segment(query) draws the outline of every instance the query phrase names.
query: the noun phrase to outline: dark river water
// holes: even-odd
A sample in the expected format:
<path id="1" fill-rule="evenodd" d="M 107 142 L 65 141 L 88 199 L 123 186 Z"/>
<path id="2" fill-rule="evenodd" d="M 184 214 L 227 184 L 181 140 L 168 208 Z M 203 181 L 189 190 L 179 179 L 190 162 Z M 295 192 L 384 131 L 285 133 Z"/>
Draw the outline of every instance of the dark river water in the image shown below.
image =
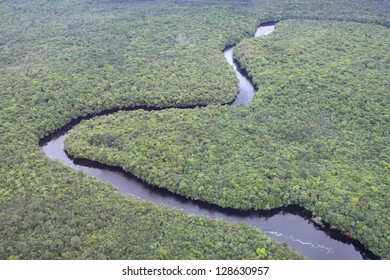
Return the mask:
<path id="1" fill-rule="evenodd" d="M 230 209 L 225 209 L 205 203 L 191 200 L 156 187 L 151 186 L 119 168 L 111 167 L 85 160 L 75 159 L 70 158 L 64 151 L 64 141 L 67 136 L 67 132 L 81 121 L 77 120 L 70 123 L 65 127 L 52 134 L 41 141 L 42 150 L 49 158 L 59 161 L 77 170 L 87 171 L 91 175 L 114 186 L 121 192 L 138 199 L 166 205 L 173 208 L 182 209 L 190 213 L 197 214 L 233 222 L 244 222 L 262 229 L 265 234 L 281 242 L 285 242 L 310 259 L 377 259 L 377 257 L 363 247 L 358 241 L 345 237 L 338 231 L 330 230 L 328 226 L 320 227 L 312 222 L 310 213 L 297 206 L 290 206 L 268 211 L 241 211 Z M 251 81 L 233 60 L 233 47 L 224 50 L 225 58 L 234 69 L 239 82 L 239 93 L 232 105 L 244 105 L 250 103 L 255 93 L 255 89 Z M 268 24 L 259 26 L 254 37 L 270 34 L 276 26 Z M 89 116 L 81 119 L 93 118 Z M 107 114 L 115 111 L 107 111 Z"/>

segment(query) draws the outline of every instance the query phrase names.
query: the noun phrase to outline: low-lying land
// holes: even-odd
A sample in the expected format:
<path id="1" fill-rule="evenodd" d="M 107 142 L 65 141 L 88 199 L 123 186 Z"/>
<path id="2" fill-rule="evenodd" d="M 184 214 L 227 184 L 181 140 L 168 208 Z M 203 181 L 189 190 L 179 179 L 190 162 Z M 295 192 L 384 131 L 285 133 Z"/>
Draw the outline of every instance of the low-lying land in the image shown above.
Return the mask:
<path id="1" fill-rule="evenodd" d="M 220 52 L 223 47 L 250 36 L 259 22 L 292 18 L 329 19 L 374 23 L 389 26 L 389 8 L 386 1 L 346 0 L 303 0 L 291 2 L 286 0 L 221 1 L 217 0 L 156 0 L 152 1 L 80 0 L 49 1 L 45 0 L 5 0 L 0 3 L 0 258 L 41 259 L 109 259 L 196 258 L 200 259 L 289 258 L 301 258 L 296 253 L 264 236 L 259 230 L 242 224 L 236 225 L 199 217 L 143 202 L 118 194 L 113 187 L 47 158 L 38 145 L 41 138 L 78 117 L 109 109 L 130 106 L 176 106 L 226 103 L 234 97 L 236 84 L 233 73 Z M 384 242 L 380 251 L 374 248 L 389 235 L 388 222 L 384 219 L 377 222 L 387 227 L 381 236 L 373 234 L 377 241 L 370 247 L 384 258 L 388 258 L 388 243 Z M 210 107 L 210 114 L 243 114 L 240 109 L 220 108 L 212 112 Z M 372 185 L 372 193 L 382 192 L 381 185 Z"/>
<path id="2" fill-rule="evenodd" d="M 258 39 L 244 39 L 235 49 L 236 57 L 249 73 L 259 89 L 253 104 L 247 107 L 211 106 L 189 110 L 185 109 L 174 109 L 151 112 L 145 111 L 120 112 L 84 122 L 69 134 L 67 141 L 68 152 L 77 157 L 87 158 L 113 166 L 120 166 L 153 185 L 159 186 L 188 197 L 227 207 L 241 209 L 269 209 L 290 204 L 298 204 L 312 211 L 318 222 L 324 221 L 341 230 L 348 232 L 378 254 L 386 255 L 390 245 L 388 238 L 389 212 L 388 202 L 389 186 L 388 169 L 389 149 L 389 125 L 388 121 L 389 103 L 388 79 L 390 75 L 388 67 L 390 38 L 388 28 L 368 24 L 322 21 L 281 21 L 277 26 L 275 33 Z"/>

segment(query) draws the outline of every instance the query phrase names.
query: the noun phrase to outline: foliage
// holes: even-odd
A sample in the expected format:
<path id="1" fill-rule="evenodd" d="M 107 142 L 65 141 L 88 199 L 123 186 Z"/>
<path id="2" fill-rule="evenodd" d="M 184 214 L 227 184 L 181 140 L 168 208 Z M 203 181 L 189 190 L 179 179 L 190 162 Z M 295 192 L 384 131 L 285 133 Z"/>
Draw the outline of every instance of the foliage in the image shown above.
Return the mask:
<path id="1" fill-rule="evenodd" d="M 66 143 L 70 154 L 123 168 L 150 183 L 191 198 L 206 201 L 224 207 L 243 209 L 268 209 L 290 204 L 298 204 L 312 211 L 315 216 L 352 235 L 360 240 L 376 253 L 386 256 L 389 246 L 387 239 L 390 224 L 388 207 L 389 177 L 384 175 L 389 172 L 389 101 L 389 32 L 387 28 L 364 24 L 314 21 L 283 21 L 278 24 L 275 34 L 257 39 L 244 39 L 236 48 L 237 57 L 259 88 L 254 103 L 248 107 L 213 106 L 191 109 L 173 109 L 151 112 L 142 110 L 118 113 L 86 121 L 70 132 Z"/>
<path id="2" fill-rule="evenodd" d="M 162 0 L 149 1 L 81 0 L 50 1 L 44 0 L 5 0 L 0 3 L 0 259 L 77 258 L 110 259 L 183 258 L 258 258 L 256 248 L 264 248 L 268 258 L 301 258 L 282 244 L 277 244 L 252 227 L 232 224 L 191 215 L 142 202 L 120 195 L 110 186 L 46 158 L 38 146 L 39 139 L 78 117 L 108 109 L 132 106 L 178 106 L 227 103 L 233 98 L 236 86 L 234 76 L 220 52 L 225 46 L 250 36 L 258 22 L 290 17 L 307 18 L 327 18 L 376 23 L 388 25 L 388 8 L 385 1 L 342 0 L 316 1 L 294 1 L 294 5 L 286 5 L 292 1 L 280 0 L 276 1 Z"/>

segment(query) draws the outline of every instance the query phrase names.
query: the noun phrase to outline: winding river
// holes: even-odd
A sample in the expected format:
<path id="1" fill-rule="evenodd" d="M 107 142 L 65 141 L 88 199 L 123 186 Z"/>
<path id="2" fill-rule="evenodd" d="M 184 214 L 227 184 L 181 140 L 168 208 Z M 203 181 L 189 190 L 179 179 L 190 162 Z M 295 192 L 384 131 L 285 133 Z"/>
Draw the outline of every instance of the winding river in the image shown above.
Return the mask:
<path id="1" fill-rule="evenodd" d="M 88 119 L 94 117 L 93 115 L 80 118 L 71 122 L 66 126 L 40 141 L 43 152 L 50 158 L 61 162 L 77 170 L 87 171 L 91 175 L 114 186 L 122 193 L 128 194 L 135 198 L 162 204 L 178 209 L 182 209 L 190 213 L 204 215 L 213 218 L 218 218 L 232 222 L 244 222 L 262 229 L 264 233 L 281 242 L 285 242 L 295 249 L 299 250 L 304 255 L 310 259 L 376 259 L 379 258 L 367 250 L 357 241 L 344 236 L 339 232 L 331 229 L 327 226 L 321 227 L 313 223 L 310 213 L 297 206 L 290 206 L 267 211 L 242 211 L 230 209 L 225 209 L 205 203 L 188 199 L 170 192 L 166 190 L 151 186 L 119 168 L 104 165 L 87 160 L 73 159 L 64 152 L 64 141 L 69 131 L 83 119 Z M 242 105 L 249 104 L 254 96 L 255 90 L 252 82 L 233 59 L 233 46 L 224 50 L 224 55 L 227 61 L 233 68 L 239 81 L 239 93 L 232 105 Z M 271 33 L 275 29 L 275 24 L 261 24 L 255 32 L 255 37 Z M 101 114 L 108 114 L 117 111 L 112 109 Z"/>

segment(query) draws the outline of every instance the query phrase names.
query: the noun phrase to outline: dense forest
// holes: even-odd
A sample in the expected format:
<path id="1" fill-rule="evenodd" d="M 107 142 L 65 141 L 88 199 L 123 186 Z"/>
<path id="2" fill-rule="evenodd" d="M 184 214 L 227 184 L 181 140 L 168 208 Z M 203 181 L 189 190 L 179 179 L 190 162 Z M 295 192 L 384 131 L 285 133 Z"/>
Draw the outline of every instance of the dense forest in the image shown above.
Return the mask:
<path id="1" fill-rule="evenodd" d="M 102 162 L 123 166 L 151 183 L 160 176 L 160 186 L 196 199 L 202 199 L 225 207 L 265 209 L 296 202 L 312 211 L 317 218 L 349 232 L 382 258 L 389 258 L 389 181 L 388 119 L 389 3 L 385 1 L 344 0 L 314 1 L 272 1 L 164 0 L 148 1 L 82 0 L 48 1 L 6 0 L 0 2 L 0 175 L 0 259 L 257 259 L 294 259 L 302 257 L 287 246 L 268 238 L 257 229 L 243 224 L 234 224 L 188 214 L 121 195 L 113 187 L 47 158 L 38 146 L 41 138 L 78 117 L 108 109 L 135 106 L 183 106 L 212 104 L 203 109 L 124 112 L 83 123 L 72 135 L 67 147 L 74 155 L 93 157 Z M 245 40 L 237 46 L 237 57 L 259 87 L 254 103 L 247 107 L 220 106 L 234 99 L 236 92 L 236 81 L 221 52 L 224 47 L 250 37 L 258 23 L 266 21 L 280 21 L 277 32 L 265 40 Z M 212 192 L 219 192 L 219 202 L 206 196 Z M 125 158 L 133 152 L 138 156 L 129 161 Z M 310 19 L 310 22 L 290 21 L 286 19 Z M 295 34 L 291 38 L 283 28 L 288 28 Z M 128 148 L 130 142 L 135 142 L 137 147 Z M 324 19 L 338 22 L 315 22 Z"/>
<path id="2" fill-rule="evenodd" d="M 386 114 L 389 110 L 388 69 L 390 37 L 387 28 L 365 24 L 318 21 L 285 21 L 279 22 L 275 33 L 265 38 L 243 40 L 236 48 L 237 57 L 259 87 L 255 100 L 249 107 L 210 106 L 191 110 L 173 109 L 154 112 L 143 111 L 123 112 L 87 121 L 71 132 L 67 140 L 69 153 L 78 157 L 88 158 L 111 165 L 120 166 L 150 183 L 189 197 L 206 201 L 225 207 L 244 209 L 268 209 L 290 204 L 299 204 L 312 211 L 320 223 L 322 219 L 338 228 L 351 233 L 379 253 L 382 248 L 388 250 L 384 233 L 388 230 L 389 218 L 388 206 L 389 178 L 384 176 L 387 172 L 389 123 Z"/>

